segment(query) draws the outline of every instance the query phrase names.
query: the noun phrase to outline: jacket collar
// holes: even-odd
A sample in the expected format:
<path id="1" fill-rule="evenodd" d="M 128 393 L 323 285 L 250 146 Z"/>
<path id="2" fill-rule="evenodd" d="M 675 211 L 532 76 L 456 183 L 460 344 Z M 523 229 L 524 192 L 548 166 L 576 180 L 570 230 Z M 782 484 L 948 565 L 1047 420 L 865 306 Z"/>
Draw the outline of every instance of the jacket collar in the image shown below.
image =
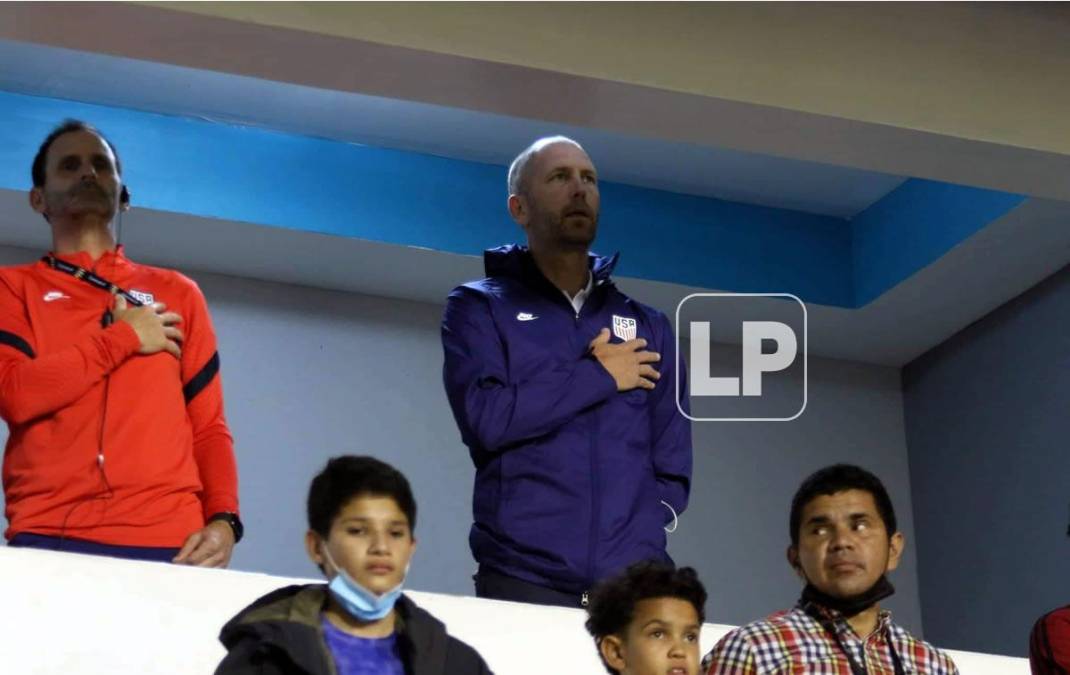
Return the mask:
<path id="1" fill-rule="evenodd" d="M 532 277 L 545 279 L 535 264 L 527 246 L 510 244 L 485 250 L 484 255 L 485 272 L 488 277 L 509 277 L 530 281 Z M 620 253 L 615 253 L 611 256 L 601 256 L 589 252 L 588 258 L 594 284 L 596 287 L 609 281 L 612 273 L 620 257 Z"/>
<path id="2" fill-rule="evenodd" d="M 133 264 L 125 255 L 124 246 L 120 245 L 113 251 L 106 251 L 101 257 L 94 261 L 88 253 L 84 251 L 64 254 L 57 254 L 50 251 L 48 255 L 88 270 L 100 272 L 103 271 L 123 271 Z"/>
<path id="3" fill-rule="evenodd" d="M 320 616 L 326 601 L 326 586 L 321 584 L 284 587 L 258 599 L 231 619 L 221 630 L 220 640 L 229 650 L 244 640 L 252 640 L 258 644 L 270 644 L 285 652 L 300 672 L 318 675 L 335 675 L 336 671 L 321 635 Z"/>
<path id="4" fill-rule="evenodd" d="M 326 652 L 320 636 L 321 615 L 327 600 L 327 586 L 322 583 L 303 586 L 293 586 L 280 589 L 259 599 L 228 622 L 221 631 L 221 641 L 229 648 L 244 636 L 255 635 L 259 640 L 274 644 L 285 650 L 296 664 L 310 673 L 333 672 L 333 663 Z M 448 638 L 444 624 L 414 603 L 408 596 L 402 595 L 395 606 L 398 614 L 395 631 L 402 647 L 402 658 L 411 665 L 413 672 L 444 672 Z"/>
<path id="5" fill-rule="evenodd" d="M 399 621 L 397 631 L 400 638 L 408 643 L 409 651 L 404 657 L 411 665 L 412 672 L 419 673 L 427 672 L 432 673 L 445 672 L 448 643 L 448 637 L 443 623 L 417 605 L 407 595 L 402 595 L 396 606 Z"/>

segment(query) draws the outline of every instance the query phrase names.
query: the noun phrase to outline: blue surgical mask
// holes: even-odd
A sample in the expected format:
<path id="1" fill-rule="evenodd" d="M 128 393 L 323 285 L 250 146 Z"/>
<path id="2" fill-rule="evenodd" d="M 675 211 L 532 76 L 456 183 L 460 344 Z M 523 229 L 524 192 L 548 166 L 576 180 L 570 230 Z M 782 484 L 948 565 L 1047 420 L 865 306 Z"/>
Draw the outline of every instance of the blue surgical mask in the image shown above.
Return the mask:
<path id="1" fill-rule="evenodd" d="M 373 592 L 362 586 L 343 569 L 334 562 L 325 544 L 322 549 L 329 563 L 337 572 L 328 585 L 328 589 L 347 613 L 359 620 L 367 622 L 380 620 L 388 615 L 401 595 L 404 579 L 395 587 L 380 595 Z"/>

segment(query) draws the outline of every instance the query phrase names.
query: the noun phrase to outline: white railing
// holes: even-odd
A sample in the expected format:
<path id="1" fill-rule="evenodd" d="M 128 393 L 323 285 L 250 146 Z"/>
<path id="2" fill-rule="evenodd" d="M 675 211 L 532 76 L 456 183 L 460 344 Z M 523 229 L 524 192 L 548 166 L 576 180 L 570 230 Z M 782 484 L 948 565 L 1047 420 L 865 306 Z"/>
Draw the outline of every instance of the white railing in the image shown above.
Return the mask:
<path id="1" fill-rule="evenodd" d="M 236 571 L 210 570 L 71 554 L 0 547 L 0 673 L 15 675 L 210 675 L 225 653 L 217 638 L 220 627 L 235 613 L 266 592 L 285 585 L 309 581 Z M 586 615 L 581 611 L 411 591 L 412 599 L 446 623 L 450 632 L 478 649 L 497 675 L 544 675 L 551 673 L 598 675 L 605 674 L 583 625 Z M 951 652 L 963 675 L 1030 675 L 1027 660 L 960 652 Z M 706 623 L 701 638 L 703 655 L 732 627 Z"/>

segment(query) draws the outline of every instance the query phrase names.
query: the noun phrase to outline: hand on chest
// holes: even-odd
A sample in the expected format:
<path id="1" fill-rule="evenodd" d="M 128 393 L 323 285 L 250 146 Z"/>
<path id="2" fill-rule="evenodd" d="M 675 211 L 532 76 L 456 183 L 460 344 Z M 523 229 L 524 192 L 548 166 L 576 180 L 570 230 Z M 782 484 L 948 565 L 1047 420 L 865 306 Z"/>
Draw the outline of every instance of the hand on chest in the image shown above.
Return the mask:
<path id="1" fill-rule="evenodd" d="M 99 332 L 105 325 L 104 317 L 114 307 L 115 297 L 107 291 L 83 282 L 78 278 L 47 278 L 40 280 L 27 290 L 25 302 L 39 353 L 55 352 L 85 340 L 89 336 Z M 167 303 L 166 293 L 162 296 L 149 284 L 136 280 L 122 287 L 128 295 L 144 305 L 150 305 L 156 302 Z"/>
<path id="2" fill-rule="evenodd" d="M 653 336 L 643 317 L 626 302 L 613 296 L 589 298 L 578 314 L 562 296 L 560 302 L 525 292 L 502 304 L 496 312 L 495 320 L 503 343 L 510 379 L 528 379 L 542 369 L 575 362 L 589 353 L 591 343 L 604 328 L 610 330 L 612 343 L 620 343 L 642 337 L 653 345 Z"/>

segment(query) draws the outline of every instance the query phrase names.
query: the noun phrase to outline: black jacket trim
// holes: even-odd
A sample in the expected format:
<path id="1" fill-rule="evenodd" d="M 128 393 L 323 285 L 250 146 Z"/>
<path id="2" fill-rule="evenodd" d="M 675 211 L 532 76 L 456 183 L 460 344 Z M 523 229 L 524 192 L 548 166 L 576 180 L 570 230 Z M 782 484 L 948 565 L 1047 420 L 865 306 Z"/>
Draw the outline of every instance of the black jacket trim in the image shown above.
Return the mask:
<path id="1" fill-rule="evenodd" d="M 220 362 L 218 351 L 216 351 L 202 369 L 183 387 L 183 393 L 185 401 L 187 405 L 206 387 L 219 372 Z"/>
<path id="2" fill-rule="evenodd" d="M 32 359 L 35 359 L 35 353 L 29 344 L 23 339 L 16 334 L 0 330 L 0 344 L 4 344 L 16 349 Z"/>

